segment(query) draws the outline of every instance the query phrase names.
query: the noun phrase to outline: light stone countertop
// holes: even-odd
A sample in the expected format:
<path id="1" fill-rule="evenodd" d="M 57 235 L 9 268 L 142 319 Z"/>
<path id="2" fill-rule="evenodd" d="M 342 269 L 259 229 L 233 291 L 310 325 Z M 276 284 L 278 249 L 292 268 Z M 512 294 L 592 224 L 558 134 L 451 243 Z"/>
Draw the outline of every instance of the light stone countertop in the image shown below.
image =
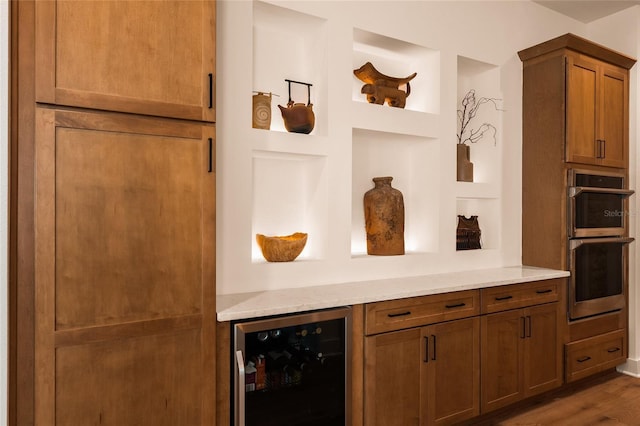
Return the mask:
<path id="1" fill-rule="evenodd" d="M 451 292 L 456 291 L 473 289 L 567 277 L 571 274 L 566 271 L 524 266 L 509 267 L 475 270 L 409 277 L 353 282 L 298 288 L 273 290 L 258 292 L 217 295 L 217 321 L 227 321 L 294 313 L 335 307 Z"/>

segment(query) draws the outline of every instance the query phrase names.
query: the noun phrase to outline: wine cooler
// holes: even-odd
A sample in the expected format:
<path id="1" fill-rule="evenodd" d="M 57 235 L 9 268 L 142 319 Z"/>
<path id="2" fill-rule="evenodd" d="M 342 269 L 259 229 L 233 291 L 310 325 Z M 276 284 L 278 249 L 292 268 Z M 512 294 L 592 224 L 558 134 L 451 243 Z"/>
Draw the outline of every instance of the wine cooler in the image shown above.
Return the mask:
<path id="1" fill-rule="evenodd" d="M 237 426 L 344 426 L 349 424 L 349 353 L 351 308 L 345 307 L 320 311 L 234 323 L 233 328 L 235 371 L 233 405 L 233 424 Z"/>

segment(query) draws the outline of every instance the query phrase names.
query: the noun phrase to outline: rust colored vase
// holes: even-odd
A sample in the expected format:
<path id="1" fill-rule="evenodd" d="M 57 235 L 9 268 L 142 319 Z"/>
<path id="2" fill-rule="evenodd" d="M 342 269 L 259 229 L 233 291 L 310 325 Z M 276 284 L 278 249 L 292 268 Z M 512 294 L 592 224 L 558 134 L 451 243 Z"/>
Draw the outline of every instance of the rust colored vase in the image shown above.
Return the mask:
<path id="1" fill-rule="evenodd" d="M 372 179 L 376 186 L 365 193 L 364 198 L 365 225 L 367 238 L 367 254 L 372 255 L 405 255 L 404 240 L 404 205 L 402 193 L 391 186 L 392 177 L 376 177 Z"/>
<path id="2" fill-rule="evenodd" d="M 473 164 L 470 160 L 470 147 L 465 144 L 457 144 L 457 181 L 468 182 L 473 182 Z"/>

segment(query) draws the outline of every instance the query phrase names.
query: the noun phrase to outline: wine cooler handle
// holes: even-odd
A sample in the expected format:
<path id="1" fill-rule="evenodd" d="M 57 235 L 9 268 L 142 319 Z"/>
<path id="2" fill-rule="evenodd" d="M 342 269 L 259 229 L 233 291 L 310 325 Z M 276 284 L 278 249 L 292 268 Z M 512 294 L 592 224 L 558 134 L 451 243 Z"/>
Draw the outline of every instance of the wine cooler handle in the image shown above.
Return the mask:
<path id="1" fill-rule="evenodd" d="M 236 354 L 236 359 L 238 371 L 237 390 L 237 396 L 236 394 L 238 408 L 237 413 L 236 422 L 236 426 L 245 426 L 245 368 L 243 355 L 241 350 L 237 350 L 235 356 Z"/>

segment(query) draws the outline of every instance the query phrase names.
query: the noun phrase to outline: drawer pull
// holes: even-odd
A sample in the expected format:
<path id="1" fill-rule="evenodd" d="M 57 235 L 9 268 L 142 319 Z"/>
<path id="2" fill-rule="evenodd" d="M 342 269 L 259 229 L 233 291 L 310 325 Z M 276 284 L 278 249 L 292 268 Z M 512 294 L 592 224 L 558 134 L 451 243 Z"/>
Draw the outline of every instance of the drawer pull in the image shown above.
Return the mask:
<path id="1" fill-rule="evenodd" d="M 619 347 L 613 347 L 615 348 L 610 348 L 606 351 L 609 353 L 613 353 L 621 350 L 620 349 Z"/>
<path id="2" fill-rule="evenodd" d="M 395 317 L 406 316 L 411 314 L 411 311 L 408 311 L 399 313 L 391 314 L 387 314 L 388 317 L 391 318 Z"/>
<path id="3" fill-rule="evenodd" d="M 576 360 L 580 363 L 585 362 L 591 359 L 591 357 L 589 356 L 584 356 L 586 357 L 582 357 Z"/>
<path id="4" fill-rule="evenodd" d="M 539 294 L 551 293 L 552 291 L 552 289 L 546 289 L 544 290 L 537 290 L 536 293 Z"/>
<path id="5" fill-rule="evenodd" d="M 510 295 L 506 295 L 508 296 L 495 297 L 496 302 L 497 301 L 501 301 L 511 299 L 514 297 Z"/>
<path id="6" fill-rule="evenodd" d="M 462 302 L 460 303 L 448 305 L 445 305 L 445 307 L 449 309 L 454 308 L 462 307 L 466 305 L 464 302 Z"/>

